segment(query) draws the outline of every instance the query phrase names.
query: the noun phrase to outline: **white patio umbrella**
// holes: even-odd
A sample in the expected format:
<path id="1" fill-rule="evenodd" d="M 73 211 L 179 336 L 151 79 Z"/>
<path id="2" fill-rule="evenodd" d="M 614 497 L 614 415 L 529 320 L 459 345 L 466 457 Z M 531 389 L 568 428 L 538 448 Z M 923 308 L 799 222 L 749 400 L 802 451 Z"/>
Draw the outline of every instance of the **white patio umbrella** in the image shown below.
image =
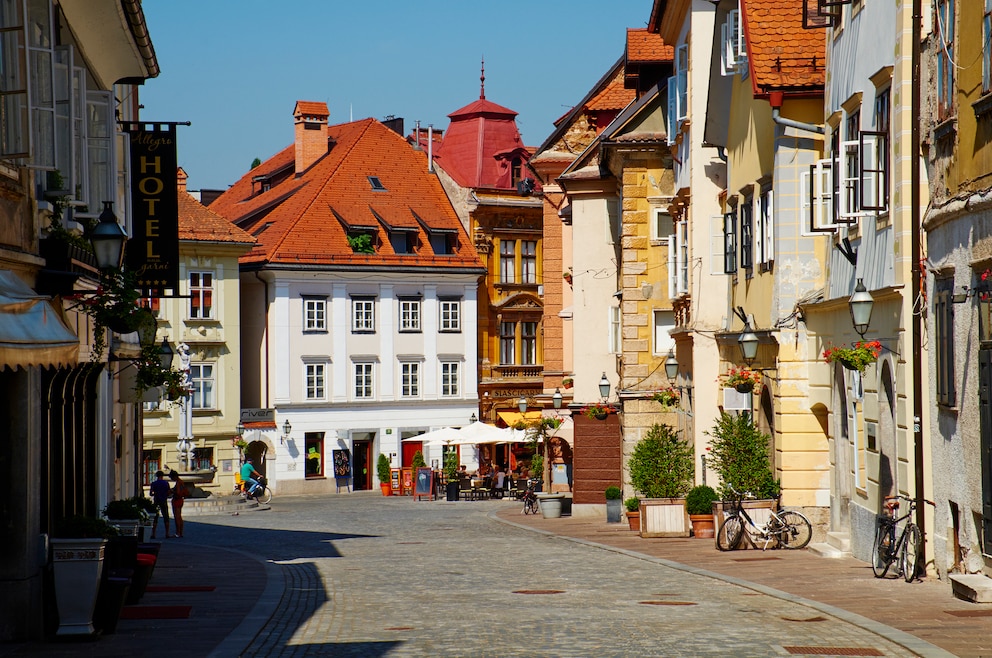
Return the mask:
<path id="1" fill-rule="evenodd" d="M 506 442 L 510 440 L 510 434 L 506 429 L 498 428 L 480 421 L 476 421 L 458 430 L 459 437 L 457 444 L 473 444 Z"/>
<path id="2" fill-rule="evenodd" d="M 411 441 L 421 441 L 426 444 L 433 445 L 455 444 L 455 441 L 460 437 L 459 430 L 452 427 L 443 427 L 439 429 L 427 432 L 423 434 L 403 439 L 404 442 Z"/>

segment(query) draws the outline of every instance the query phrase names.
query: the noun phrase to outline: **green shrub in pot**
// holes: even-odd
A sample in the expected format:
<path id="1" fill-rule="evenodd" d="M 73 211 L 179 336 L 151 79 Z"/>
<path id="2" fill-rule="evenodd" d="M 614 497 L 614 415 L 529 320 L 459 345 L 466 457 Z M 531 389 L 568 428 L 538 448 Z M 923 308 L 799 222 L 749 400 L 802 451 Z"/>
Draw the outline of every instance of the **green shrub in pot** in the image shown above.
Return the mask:
<path id="1" fill-rule="evenodd" d="M 686 497 L 686 506 L 687 512 L 691 515 L 703 515 L 712 513 L 712 503 L 720 500 L 720 498 L 715 490 L 711 487 L 707 485 L 698 485 L 689 491 Z"/>
<path id="2" fill-rule="evenodd" d="M 635 512 L 639 511 L 640 503 L 640 499 L 636 497 L 628 497 L 624 502 L 625 507 L 628 512 Z"/>
<path id="3" fill-rule="evenodd" d="M 604 493 L 607 500 L 620 500 L 622 497 L 622 492 L 620 487 L 614 485 L 606 488 Z"/>
<path id="4" fill-rule="evenodd" d="M 655 424 L 636 445 L 628 463 L 633 488 L 648 498 L 681 498 L 688 492 L 692 485 L 694 474 L 694 453 L 692 445 L 680 438 L 676 430 L 667 425 Z"/>

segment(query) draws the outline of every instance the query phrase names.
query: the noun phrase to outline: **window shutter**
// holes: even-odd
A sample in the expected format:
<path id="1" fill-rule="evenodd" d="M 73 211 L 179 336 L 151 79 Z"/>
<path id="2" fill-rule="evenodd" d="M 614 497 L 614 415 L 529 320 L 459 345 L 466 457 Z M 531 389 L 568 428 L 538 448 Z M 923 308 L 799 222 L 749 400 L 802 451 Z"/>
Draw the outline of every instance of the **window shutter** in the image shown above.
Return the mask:
<path id="1" fill-rule="evenodd" d="M 753 265 L 753 230 L 752 203 L 749 198 L 739 209 L 740 215 L 740 267 L 743 269 L 752 269 Z"/>
<path id="2" fill-rule="evenodd" d="M 688 293 L 688 233 L 686 220 L 678 222 L 677 236 L 678 244 L 677 268 L 678 274 L 677 287 L 677 291 L 679 295 Z"/>
<path id="3" fill-rule="evenodd" d="M 678 113 L 677 100 L 677 76 L 671 76 L 668 79 L 667 91 L 668 89 L 668 114 L 667 119 L 668 141 L 669 145 L 675 143 L 678 131 L 677 130 Z"/>
<path id="4" fill-rule="evenodd" d="M 677 234 L 673 233 L 668 240 L 668 258 L 667 267 L 669 295 L 669 299 L 674 299 L 678 296 L 677 285 L 677 278 L 678 274 L 677 261 L 678 246 Z"/>
<path id="5" fill-rule="evenodd" d="M 721 26 L 721 74 L 728 77 L 734 73 L 734 68 L 732 64 L 732 55 L 729 48 L 728 22 L 724 22 Z"/>
<path id="6" fill-rule="evenodd" d="M 765 244 L 765 254 L 766 262 L 770 262 L 774 260 L 774 196 L 773 190 L 769 190 L 766 194 L 766 203 L 765 234 L 764 238 Z"/>
<path id="7" fill-rule="evenodd" d="M 30 82 L 28 86 L 29 91 L 32 165 L 44 169 L 55 169 L 58 165 L 56 158 L 56 125 L 55 54 L 53 49 L 54 39 L 52 33 L 52 4 L 48 2 L 29 4 L 27 39 L 28 53 L 28 62 Z M 8 73 L 5 63 L 4 74 Z M 116 197 L 105 197 L 110 200 Z"/>
<path id="8" fill-rule="evenodd" d="M 738 71 L 746 65 L 747 58 L 745 36 L 742 26 L 740 12 L 739 10 L 733 10 L 733 17 L 734 21 L 733 28 L 733 42 L 736 67 Z"/>
<path id="9" fill-rule="evenodd" d="M 726 27 L 726 36 L 723 47 L 727 64 L 728 75 L 734 74 L 737 69 L 737 42 L 739 34 L 739 10 L 735 9 L 728 12 L 727 16 Z"/>
<path id="10" fill-rule="evenodd" d="M 809 229 L 811 233 L 824 232 L 831 232 L 838 228 L 839 224 L 834 221 L 833 212 L 833 201 L 834 197 L 833 182 L 833 168 L 834 162 L 830 159 L 823 159 L 810 166 L 808 191 L 809 195 L 810 220 Z"/>
<path id="11" fill-rule="evenodd" d="M 727 213 L 723 216 L 724 250 L 724 268 L 723 272 L 726 274 L 734 274 L 737 268 L 736 261 L 736 253 L 737 249 L 736 238 L 736 211 Z"/>
<path id="12" fill-rule="evenodd" d="M 860 135 L 860 147 L 861 197 L 860 201 L 861 209 L 886 212 L 888 204 L 888 159 L 887 134 L 883 132 L 862 131 Z"/>
<path id="13" fill-rule="evenodd" d="M 765 230 L 765 219 L 763 213 L 764 209 L 761 197 L 759 195 L 757 207 L 758 212 L 754 214 L 753 240 L 754 244 L 754 262 L 761 264 L 766 263 L 764 238 Z"/>
<path id="14" fill-rule="evenodd" d="M 840 167 L 835 176 L 835 181 L 839 181 L 839 194 L 840 207 L 836 218 L 839 223 L 850 224 L 855 223 L 858 217 L 863 215 L 860 209 L 860 165 L 859 148 L 860 144 L 858 140 L 849 140 L 840 142 Z"/>
<path id="15" fill-rule="evenodd" d="M 685 119 L 688 115 L 687 82 L 688 56 L 688 44 L 683 44 L 677 48 L 677 71 L 678 93 L 677 102 L 678 108 L 678 117 L 679 121 Z"/>
<path id="16" fill-rule="evenodd" d="M 725 220 L 723 215 L 718 215 L 710 218 L 711 226 L 711 253 L 710 274 L 725 274 L 725 237 L 724 226 Z"/>

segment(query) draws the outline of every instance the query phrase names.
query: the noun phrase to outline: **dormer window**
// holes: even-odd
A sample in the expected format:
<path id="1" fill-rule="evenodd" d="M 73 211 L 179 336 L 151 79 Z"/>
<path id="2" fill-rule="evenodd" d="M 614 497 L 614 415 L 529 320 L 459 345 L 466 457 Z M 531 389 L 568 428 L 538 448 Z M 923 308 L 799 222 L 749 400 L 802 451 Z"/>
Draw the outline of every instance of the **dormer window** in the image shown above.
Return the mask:
<path id="1" fill-rule="evenodd" d="M 379 178 L 375 176 L 368 176 L 367 178 L 370 184 L 373 191 L 387 191 L 385 187 Z"/>
<path id="2" fill-rule="evenodd" d="M 396 254 L 414 254 L 417 243 L 417 238 L 418 232 L 415 230 L 405 230 L 395 229 L 389 232 L 389 238 L 391 246 Z"/>

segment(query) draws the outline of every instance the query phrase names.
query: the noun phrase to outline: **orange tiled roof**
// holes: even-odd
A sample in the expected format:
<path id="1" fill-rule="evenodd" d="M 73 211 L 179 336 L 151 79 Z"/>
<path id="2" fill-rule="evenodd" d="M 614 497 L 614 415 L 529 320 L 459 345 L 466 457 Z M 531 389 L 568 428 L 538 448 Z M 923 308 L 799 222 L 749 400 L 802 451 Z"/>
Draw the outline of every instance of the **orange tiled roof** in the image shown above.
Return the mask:
<path id="1" fill-rule="evenodd" d="M 299 176 L 292 175 L 296 149 L 293 144 L 249 172 L 213 202 L 210 208 L 258 238 L 255 248 L 241 259 L 241 264 L 334 265 L 405 266 L 481 268 L 476 252 L 435 175 L 429 173 L 426 152 L 413 149 L 404 138 L 372 118 L 327 127 L 330 150 Z M 357 254 L 349 247 L 345 225 L 378 227 L 379 243 L 375 254 Z M 421 244 L 416 254 L 396 254 L 389 241 L 388 228 L 418 229 Z M 426 229 L 459 235 L 452 255 L 434 255 Z M 368 178 L 378 177 L 385 191 L 374 191 Z M 269 189 L 262 192 L 257 180 L 265 178 L 271 183 Z"/>
<path id="2" fill-rule="evenodd" d="M 299 114 L 311 116 L 329 116 L 329 111 L 326 102 L 297 101 L 294 114 Z"/>
<path id="3" fill-rule="evenodd" d="M 803 0 L 740 0 L 754 90 L 756 95 L 778 90 L 822 89 L 825 79 L 824 61 L 825 53 L 825 39 L 821 30 L 803 30 L 802 25 Z"/>
<path id="4" fill-rule="evenodd" d="M 627 61 L 632 63 L 655 62 L 669 62 L 673 60 L 674 54 L 674 48 L 664 43 L 659 34 L 650 32 L 645 28 L 627 28 L 627 34 L 626 55 Z"/>
<path id="5" fill-rule="evenodd" d="M 612 80 L 586 103 L 586 109 L 590 111 L 602 111 L 607 110 L 620 111 L 635 99 L 635 90 L 624 88 L 624 72 L 622 68 Z"/>
<path id="6" fill-rule="evenodd" d="M 255 238 L 203 205 L 184 190 L 178 190 L 178 232 L 180 240 L 224 242 L 250 244 L 255 242 Z"/>

